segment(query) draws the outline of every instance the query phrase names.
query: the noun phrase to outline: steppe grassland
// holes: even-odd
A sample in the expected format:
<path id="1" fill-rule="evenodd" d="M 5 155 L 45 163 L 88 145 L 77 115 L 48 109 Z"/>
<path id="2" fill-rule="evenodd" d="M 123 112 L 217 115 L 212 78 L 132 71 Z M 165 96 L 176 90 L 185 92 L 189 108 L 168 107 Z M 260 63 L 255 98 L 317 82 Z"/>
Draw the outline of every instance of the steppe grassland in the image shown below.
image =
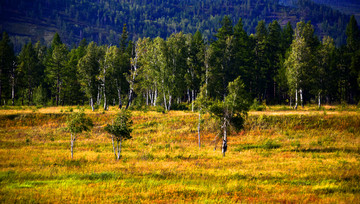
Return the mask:
<path id="1" fill-rule="evenodd" d="M 79 203 L 100 202 L 104 203 L 121 202 L 170 203 L 168 202 L 221 203 L 254 202 L 283 202 L 360 203 L 360 113 L 358 108 L 326 107 L 319 111 L 314 107 L 306 107 L 297 111 L 292 111 L 280 106 L 268 107 L 266 111 L 250 112 L 245 125 L 245 130 L 239 133 L 232 132 L 226 157 L 222 157 L 219 141 L 214 152 L 214 139 L 217 133 L 216 123 L 205 114 L 201 132 L 202 144 L 200 150 L 197 144 L 197 129 L 198 115 L 189 111 L 171 111 L 165 114 L 153 111 L 133 111 L 133 139 L 124 142 L 121 161 L 115 162 L 110 136 L 102 129 L 106 124 L 110 123 L 117 111 L 116 106 L 105 112 L 100 110 L 93 112 L 86 108 L 87 115 L 93 120 L 95 125 L 91 132 L 80 134 L 75 146 L 74 160 L 70 160 L 70 134 L 65 131 L 67 116 L 71 111 L 77 111 L 76 107 L 60 107 L 40 108 L 28 107 L 6 108 L 0 110 L 0 202 L 5 203 L 49 202 L 53 203 L 74 202 Z"/>

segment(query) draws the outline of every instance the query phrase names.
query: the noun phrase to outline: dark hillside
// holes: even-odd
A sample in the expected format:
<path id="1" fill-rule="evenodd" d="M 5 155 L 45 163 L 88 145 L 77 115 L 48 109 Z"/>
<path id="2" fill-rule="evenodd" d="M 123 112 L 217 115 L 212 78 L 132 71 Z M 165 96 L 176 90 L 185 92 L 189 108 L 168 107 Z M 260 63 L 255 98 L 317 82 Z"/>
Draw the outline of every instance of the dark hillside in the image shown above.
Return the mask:
<path id="1" fill-rule="evenodd" d="M 316 27 L 316 34 L 332 36 L 338 45 L 345 42 L 344 30 L 346 24 L 349 20 L 349 16 L 345 15 L 326 6 L 315 4 L 307 0 L 301 0 L 290 5 L 278 0 L 236 0 L 232 1 L 226 0 L 150 0 L 63 0 L 2 0 L 0 4 L 0 31 L 6 30 L 13 38 L 16 50 L 20 50 L 20 45 L 29 40 L 38 41 L 48 44 L 53 34 L 57 31 L 68 45 L 76 44 L 83 38 L 103 44 L 117 44 L 124 23 L 128 24 L 128 29 L 133 39 L 144 36 L 155 37 L 155 36 L 166 37 L 172 33 L 182 31 L 186 33 L 193 33 L 197 30 L 201 30 L 206 39 L 210 39 L 219 27 L 219 23 L 224 15 L 229 15 L 233 22 L 237 22 L 239 18 L 243 18 L 244 26 L 248 33 L 254 33 L 258 21 L 264 19 L 267 24 L 276 18 L 283 25 L 290 21 L 294 24 L 300 20 L 311 21 Z"/>
<path id="2" fill-rule="evenodd" d="M 351 15 L 355 15 L 357 21 L 360 21 L 360 1 L 358 0 L 312 0 L 316 3 L 326 5 L 332 8 L 340 11 L 346 14 Z"/>

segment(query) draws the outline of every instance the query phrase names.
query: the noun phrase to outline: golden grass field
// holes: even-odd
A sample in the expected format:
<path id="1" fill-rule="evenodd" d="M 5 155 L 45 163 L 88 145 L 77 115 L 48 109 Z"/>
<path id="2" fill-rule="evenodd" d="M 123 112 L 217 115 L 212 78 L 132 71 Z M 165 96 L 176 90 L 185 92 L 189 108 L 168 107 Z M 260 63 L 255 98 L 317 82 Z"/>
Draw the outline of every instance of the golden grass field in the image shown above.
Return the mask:
<path id="1" fill-rule="evenodd" d="M 264 111 L 251 111 L 246 121 L 245 129 L 239 133 L 233 132 L 229 139 L 226 157 L 222 156 L 219 142 L 214 152 L 214 140 L 217 130 L 212 120 L 206 114 L 202 127 L 202 145 L 200 150 L 197 143 L 197 125 L 198 115 L 189 111 L 172 111 L 165 113 L 150 111 L 133 111 L 133 139 L 124 142 L 120 161 L 116 161 L 113 154 L 110 136 L 103 130 L 104 126 L 111 121 L 118 110 L 114 106 L 108 111 L 99 110 L 92 112 L 86 108 L 86 113 L 94 122 L 94 127 L 91 132 L 81 134 L 75 144 L 74 160 L 70 160 L 70 133 L 65 131 L 67 116 L 72 110 L 77 112 L 76 107 L 50 107 L 46 108 L 24 107 L 4 108 L 0 110 L 0 203 L 240 203 L 360 203 L 360 109 L 356 106 L 344 109 L 336 106 L 326 106 L 320 111 L 310 106 L 294 111 L 278 106 L 270 106 Z"/>

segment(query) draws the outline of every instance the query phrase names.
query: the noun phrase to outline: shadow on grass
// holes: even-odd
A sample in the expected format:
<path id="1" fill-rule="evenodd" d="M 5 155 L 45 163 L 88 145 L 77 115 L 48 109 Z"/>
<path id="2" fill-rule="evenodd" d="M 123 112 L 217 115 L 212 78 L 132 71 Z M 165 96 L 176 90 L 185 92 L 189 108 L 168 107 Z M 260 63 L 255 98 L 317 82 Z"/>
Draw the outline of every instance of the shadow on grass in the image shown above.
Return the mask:
<path id="1" fill-rule="evenodd" d="M 293 149 L 288 151 L 295 152 L 314 153 L 331 153 L 336 152 L 353 153 L 360 154 L 360 149 L 342 148 L 338 148 L 331 147 L 327 148 L 310 148 L 304 149 L 306 148 L 298 149 Z"/>
<path id="2" fill-rule="evenodd" d="M 235 149 L 235 151 L 240 151 L 254 149 L 265 149 L 269 150 L 273 149 L 277 149 L 281 147 L 281 144 L 276 141 L 269 139 L 267 140 L 266 140 L 261 144 L 245 144 L 240 146 Z"/>

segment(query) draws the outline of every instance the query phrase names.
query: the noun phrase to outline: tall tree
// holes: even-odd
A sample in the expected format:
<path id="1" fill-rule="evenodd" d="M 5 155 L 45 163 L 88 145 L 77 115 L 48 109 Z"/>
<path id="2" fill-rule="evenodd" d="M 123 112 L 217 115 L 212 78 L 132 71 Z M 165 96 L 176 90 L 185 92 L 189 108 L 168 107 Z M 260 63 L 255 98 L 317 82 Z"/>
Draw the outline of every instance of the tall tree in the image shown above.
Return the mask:
<path id="1" fill-rule="evenodd" d="M 19 55 L 19 64 L 17 72 L 18 72 L 19 80 L 19 84 L 21 84 L 22 105 L 24 103 L 25 95 L 26 93 L 27 95 L 28 103 L 29 105 L 33 103 L 32 100 L 33 92 L 35 87 L 36 87 L 41 83 L 43 75 L 43 71 L 39 63 L 39 59 L 38 58 L 31 42 L 27 44 L 26 44 L 23 48 Z"/>
<path id="2" fill-rule="evenodd" d="M 51 47 L 53 48 L 50 60 L 49 59 L 48 65 L 45 72 L 46 72 L 46 76 L 49 83 L 52 84 L 53 90 L 55 94 L 55 98 L 56 104 L 58 106 L 61 101 L 61 94 L 63 82 L 68 70 L 66 65 L 68 60 L 68 52 L 67 47 L 63 44 L 55 45 L 55 43 L 53 43 L 55 47 Z"/>
<path id="3" fill-rule="evenodd" d="M 186 91 L 186 83 L 184 83 L 184 79 L 186 71 L 189 70 L 187 62 L 188 56 L 188 47 L 186 43 L 186 36 L 181 32 L 177 33 L 171 35 L 166 41 L 166 46 L 163 50 L 164 57 L 166 64 L 166 70 L 168 79 L 167 88 L 166 94 L 164 91 L 164 104 L 166 104 L 166 100 L 168 101 L 168 105 L 165 108 L 170 111 L 171 108 L 172 100 L 175 99 L 179 102 L 181 98 Z M 167 100 L 165 95 L 168 95 Z"/>
<path id="4" fill-rule="evenodd" d="M 63 81 L 63 91 L 62 91 L 64 95 L 67 95 L 67 98 L 63 97 L 64 101 L 67 99 L 67 103 L 70 104 L 78 104 L 85 98 L 84 93 L 81 89 L 81 85 L 80 82 L 81 76 L 78 71 L 77 67 L 80 59 L 86 54 L 87 41 L 84 38 L 79 44 L 78 48 L 73 48 L 68 55 L 68 60 L 66 66 L 66 73 L 65 77 Z"/>
<path id="5" fill-rule="evenodd" d="M 347 42 L 347 46 L 350 52 L 353 52 L 359 49 L 360 45 L 360 30 L 354 15 L 352 15 L 348 24 L 346 28 Z"/>
<path id="6" fill-rule="evenodd" d="M 282 33 L 282 43 L 281 43 L 283 54 L 284 55 L 286 51 L 287 50 L 289 49 L 291 44 L 293 40 L 294 32 L 293 28 L 290 22 L 288 22 L 284 27 Z"/>
<path id="7" fill-rule="evenodd" d="M 222 21 L 222 27 L 218 31 L 216 35 L 217 40 L 213 42 L 210 46 L 211 54 L 209 57 L 209 64 L 210 68 L 209 75 L 209 79 L 208 89 L 211 90 L 210 95 L 215 98 L 224 99 L 226 95 L 226 88 L 231 78 L 235 77 L 230 74 L 234 64 L 234 40 L 232 23 L 227 15 Z"/>
<path id="8" fill-rule="evenodd" d="M 3 103 L 4 89 L 5 88 L 9 91 L 11 86 L 12 90 L 12 93 L 14 93 L 14 85 L 15 81 L 14 76 L 15 63 L 16 59 L 14 52 L 12 43 L 11 42 L 7 33 L 3 32 L 2 38 L 0 42 L 0 107 Z"/>
<path id="9" fill-rule="evenodd" d="M 119 50 L 120 49 L 115 46 L 108 46 L 106 49 L 105 53 L 104 58 L 101 63 L 101 70 L 100 74 L 101 82 L 103 87 L 104 103 L 104 110 L 108 110 L 109 100 L 109 96 L 111 92 L 113 92 L 114 88 L 116 88 L 116 84 L 114 84 L 114 81 L 117 81 L 116 74 L 117 69 L 119 69 Z"/>
<path id="10" fill-rule="evenodd" d="M 347 54 L 351 59 L 349 66 L 349 87 L 350 91 L 349 102 L 354 103 L 357 98 L 360 102 L 360 70 L 359 66 L 360 62 L 360 30 L 356 20 L 354 16 L 351 16 L 350 20 L 346 28 L 347 42 L 348 53 Z"/>
<path id="11" fill-rule="evenodd" d="M 279 24 L 275 19 L 273 22 L 269 24 L 269 29 L 268 27 L 269 32 L 268 39 L 268 51 L 267 49 L 269 63 L 267 73 L 266 72 L 267 83 L 266 88 L 267 86 L 266 94 L 267 92 L 267 99 L 273 100 L 276 98 L 276 94 L 277 86 L 275 78 L 280 68 L 283 54 L 281 45 L 282 43 L 282 38 L 281 36 L 282 32 L 281 28 Z"/>
<path id="12" fill-rule="evenodd" d="M 266 99 L 266 94 L 267 96 L 266 89 L 267 91 L 268 81 L 269 81 L 267 77 L 271 76 L 267 76 L 269 69 L 269 59 L 268 54 L 269 56 L 268 47 L 268 31 L 265 24 L 265 20 L 264 22 L 263 20 L 258 22 L 258 24 L 256 28 L 255 39 L 256 43 L 255 48 L 255 53 L 254 64 L 255 74 L 253 80 L 255 84 L 254 88 L 256 93 L 259 95 L 257 96 L 259 100 Z"/>
<path id="13" fill-rule="evenodd" d="M 120 40 L 120 50 L 123 52 L 125 52 L 128 45 L 128 38 L 127 25 L 125 24 L 124 23 L 123 28 Z"/>
<path id="14" fill-rule="evenodd" d="M 251 91 L 252 78 L 256 73 L 254 72 L 253 65 L 254 55 L 253 48 L 253 44 L 250 38 L 247 34 L 243 27 L 243 23 L 241 18 L 238 22 L 234 27 L 234 45 L 235 61 L 235 65 L 232 69 L 232 73 L 233 77 L 241 76 L 247 90 Z"/>
<path id="15" fill-rule="evenodd" d="M 140 38 L 135 45 L 134 51 L 134 55 L 131 59 L 131 68 L 130 72 L 127 77 L 130 87 L 129 86 L 129 91 L 128 102 L 126 106 L 126 110 L 129 107 L 134 99 L 135 81 L 139 71 L 139 69 L 141 66 L 140 62 L 141 62 L 140 58 L 141 59 L 146 51 L 146 46 L 150 40 L 150 38 L 144 38 L 142 39 Z"/>
<path id="16" fill-rule="evenodd" d="M 98 77 L 100 70 L 100 58 L 99 49 L 97 45 L 93 42 L 92 42 L 87 46 L 86 53 L 80 60 L 78 64 L 79 75 L 80 75 L 82 87 L 90 101 L 90 105 L 91 105 L 93 112 L 94 110 L 94 100 L 96 99 L 98 92 L 98 88 L 99 82 Z"/>
<path id="17" fill-rule="evenodd" d="M 317 95 L 318 101 L 318 106 L 320 109 L 321 105 L 321 99 L 322 95 L 329 94 L 329 92 L 332 92 L 336 90 L 336 89 L 331 90 L 332 87 L 333 89 L 333 85 L 330 74 L 333 73 L 332 70 L 333 62 L 332 64 L 333 59 L 335 56 L 335 47 L 334 40 L 328 36 L 325 36 L 323 39 L 322 44 L 319 50 L 319 57 L 318 64 L 316 72 L 316 77 L 314 95 Z"/>
<path id="18" fill-rule="evenodd" d="M 191 36 L 189 48 L 189 55 L 188 62 L 189 66 L 188 67 L 189 69 L 186 74 L 185 77 L 187 80 L 188 87 L 191 91 L 191 95 L 192 111 L 194 111 L 195 92 L 199 93 L 200 89 L 200 85 L 203 84 L 202 79 L 206 79 L 204 77 L 204 71 L 203 67 L 205 66 L 205 47 L 204 40 L 200 31 L 198 31 L 193 35 Z"/>
<path id="19" fill-rule="evenodd" d="M 302 107 L 303 105 L 303 93 L 304 87 L 308 87 L 312 82 L 314 78 L 314 68 L 313 70 L 314 62 L 314 54 L 312 50 L 314 49 L 314 44 L 312 44 L 312 37 L 313 30 L 310 24 L 306 24 L 303 22 L 299 22 L 295 30 L 295 34 L 294 39 L 291 45 L 291 50 L 289 55 L 285 62 L 286 72 L 287 79 L 290 90 L 293 94 L 295 91 L 295 110 L 298 105 L 298 93 L 299 93 Z"/>

